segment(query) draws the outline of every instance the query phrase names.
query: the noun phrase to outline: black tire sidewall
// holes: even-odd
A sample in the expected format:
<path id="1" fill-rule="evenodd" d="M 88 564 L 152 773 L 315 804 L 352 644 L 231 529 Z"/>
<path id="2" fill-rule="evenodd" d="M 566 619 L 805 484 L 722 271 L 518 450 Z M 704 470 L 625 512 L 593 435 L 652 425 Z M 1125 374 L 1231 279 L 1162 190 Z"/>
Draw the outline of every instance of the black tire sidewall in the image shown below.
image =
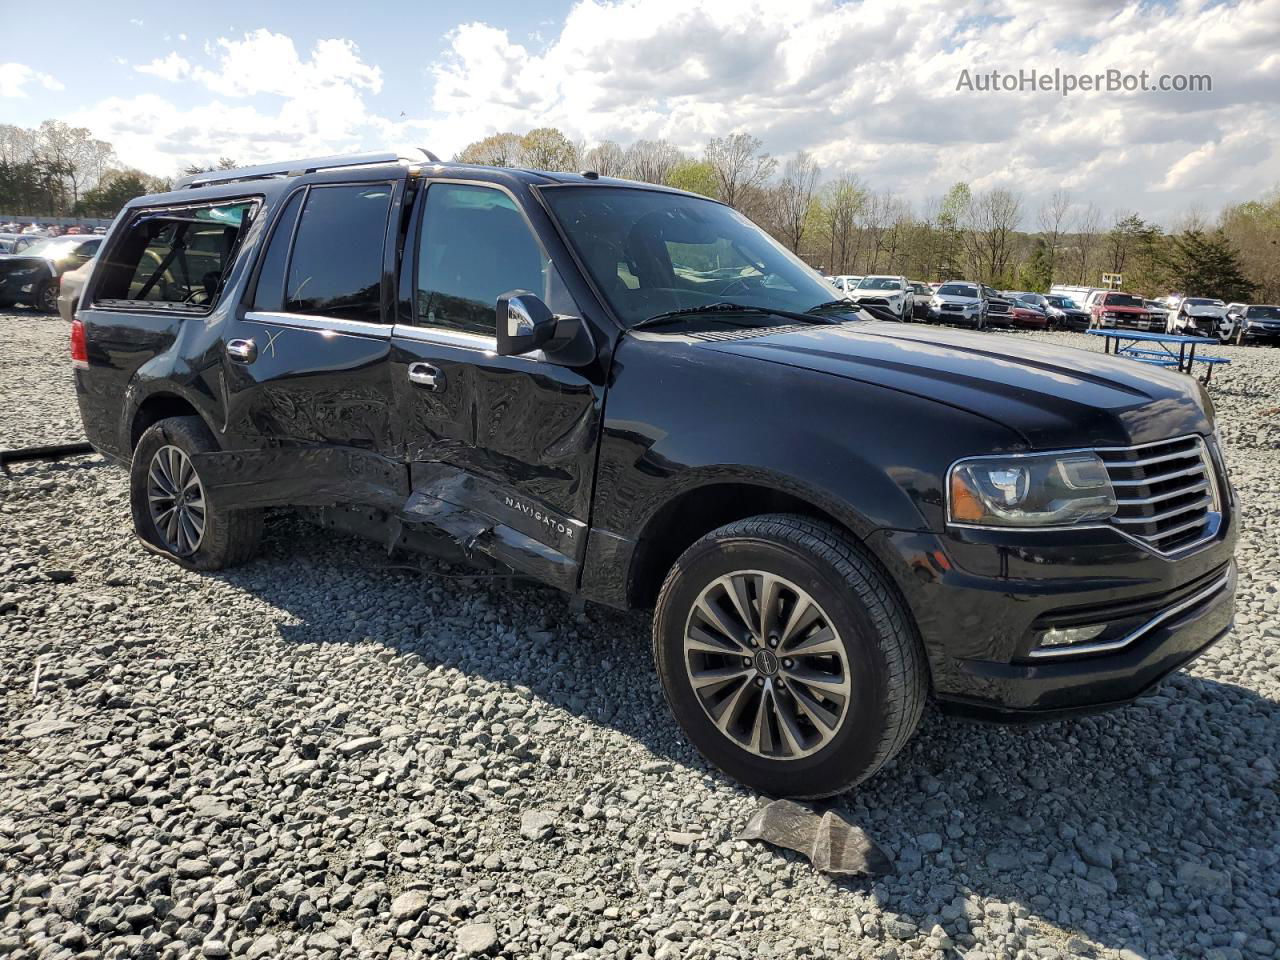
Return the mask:
<path id="1" fill-rule="evenodd" d="M 58 295 L 58 284 L 56 280 L 45 280 L 36 291 L 34 307 L 42 313 L 58 313 L 57 299 Z M 45 302 L 48 297 L 48 303 Z"/>
<path id="2" fill-rule="evenodd" d="M 195 570 L 214 570 L 222 565 L 221 546 L 225 536 L 223 526 L 227 521 L 226 515 L 212 506 L 206 487 L 205 527 L 200 546 L 189 556 L 180 556 L 172 553 L 157 530 L 151 517 L 147 499 L 147 476 L 154 454 L 161 448 L 168 445 L 176 446 L 189 456 L 215 451 L 218 447 L 207 427 L 196 417 L 175 417 L 159 421 L 144 432 L 135 448 L 130 469 L 130 505 L 136 532 L 141 539 L 151 547 L 185 568 Z"/>
<path id="3" fill-rule="evenodd" d="M 819 796 L 836 792 L 861 778 L 861 773 L 876 763 L 878 748 L 885 731 L 888 676 L 871 617 L 847 582 L 824 562 L 792 544 L 751 537 L 734 537 L 697 544 L 680 562 L 680 572 L 657 612 L 655 623 L 655 657 L 669 705 L 678 722 L 703 755 L 735 779 L 770 794 L 800 797 Z M 851 680 L 850 702 L 843 726 L 829 745 L 807 758 L 784 761 L 756 757 L 736 745 L 715 727 L 690 686 L 684 661 L 683 636 L 690 607 L 707 584 L 724 573 L 755 568 L 782 575 L 809 593 L 831 619 L 845 648 Z"/>

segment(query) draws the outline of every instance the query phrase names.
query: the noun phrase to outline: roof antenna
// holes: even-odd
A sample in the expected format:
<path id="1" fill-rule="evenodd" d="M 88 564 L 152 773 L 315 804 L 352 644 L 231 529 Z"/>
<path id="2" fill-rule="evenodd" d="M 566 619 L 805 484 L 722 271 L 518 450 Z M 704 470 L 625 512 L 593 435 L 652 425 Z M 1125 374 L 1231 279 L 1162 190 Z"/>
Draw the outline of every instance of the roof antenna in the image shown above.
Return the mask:
<path id="1" fill-rule="evenodd" d="M 581 172 L 581 176 L 589 180 L 599 180 L 599 172 L 592 170 L 585 170 Z"/>
<path id="2" fill-rule="evenodd" d="M 428 160 L 434 163 L 441 163 L 440 159 L 431 151 L 422 147 L 418 147 Z"/>

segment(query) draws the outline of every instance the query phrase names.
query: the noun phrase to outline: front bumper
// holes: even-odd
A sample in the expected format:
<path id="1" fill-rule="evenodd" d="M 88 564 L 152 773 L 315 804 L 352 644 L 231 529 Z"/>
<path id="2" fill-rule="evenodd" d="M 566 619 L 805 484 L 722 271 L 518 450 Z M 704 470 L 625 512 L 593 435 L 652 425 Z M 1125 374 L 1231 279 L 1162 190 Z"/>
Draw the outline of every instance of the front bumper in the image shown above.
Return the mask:
<path id="1" fill-rule="evenodd" d="M 1245 338 L 1250 340 L 1261 339 L 1273 340 L 1280 339 L 1280 322 L 1274 325 L 1264 326 L 1255 323 L 1248 326 L 1244 329 L 1244 334 Z"/>
<path id="2" fill-rule="evenodd" d="M 929 320 L 936 323 L 951 324 L 958 324 L 971 327 L 978 327 L 980 312 L 972 312 L 945 310 L 938 307 L 930 306 L 928 314 Z"/>
<path id="3" fill-rule="evenodd" d="M 1103 711 L 1133 701 L 1227 633 L 1232 625 L 1236 584 L 1234 519 L 1227 514 L 1217 539 L 1179 559 L 1161 557 L 1107 529 L 1034 533 L 953 530 L 944 535 L 883 530 L 872 538 L 873 548 L 890 567 L 917 622 L 930 664 L 933 692 L 944 712 L 995 722 L 1032 722 Z M 1048 656 L 1034 643 L 1038 632 L 1048 625 L 1074 622 L 1109 622 L 1126 625 L 1116 636 L 1125 643 Z"/>

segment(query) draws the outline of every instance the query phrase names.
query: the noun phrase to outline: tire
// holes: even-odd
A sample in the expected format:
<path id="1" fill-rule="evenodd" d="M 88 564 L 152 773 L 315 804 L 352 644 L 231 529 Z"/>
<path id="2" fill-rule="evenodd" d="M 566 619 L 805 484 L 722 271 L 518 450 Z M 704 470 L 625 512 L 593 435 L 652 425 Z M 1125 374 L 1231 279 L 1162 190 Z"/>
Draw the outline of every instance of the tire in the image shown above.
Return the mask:
<path id="1" fill-rule="evenodd" d="M 890 581 L 863 547 L 830 525 L 797 515 L 769 514 L 728 524 L 704 536 L 681 555 L 664 582 L 658 599 L 653 628 L 654 658 L 666 699 L 674 717 L 703 756 L 734 779 L 773 796 L 812 798 L 840 793 L 869 778 L 902 749 L 919 724 L 927 691 L 927 667 L 915 626 Z M 777 579 L 776 623 L 798 614 L 803 627 L 771 631 L 759 623 L 759 603 L 746 604 L 756 624 L 738 618 L 739 640 L 727 642 L 728 630 L 706 627 L 713 622 L 702 610 L 717 610 L 722 626 L 734 627 L 730 583 L 754 584 L 755 596 L 765 593 L 764 574 Z M 807 681 L 816 678 L 829 685 L 839 680 L 847 692 L 815 697 Z M 763 638 L 746 644 L 748 631 L 783 635 L 771 651 Z M 831 653 L 785 657 L 799 643 Z M 801 712 L 801 695 L 830 721 L 820 727 L 814 713 Z M 763 727 L 753 724 L 763 704 L 773 709 Z M 727 669 L 742 678 L 721 681 L 714 672 Z M 784 736 L 783 713 L 791 719 L 792 737 Z M 694 674 L 712 679 L 696 691 Z"/>
<path id="2" fill-rule="evenodd" d="M 58 310 L 58 302 L 59 284 L 54 280 L 50 279 L 43 282 L 36 291 L 34 299 L 34 305 L 40 312 L 48 314 L 56 314 Z"/>
<path id="3" fill-rule="evenodd" d="M 258 510 L 225 510 L 209 504 L 190 457 L 195 454 L 218 451 L 218 446 L 211 432 L 198 416 L 166 418 L 154 424 L 143 433 L 134 451 L 130 474 L 131 511 L 137 535 L 148 545 L 188 569 L 210 571 L 233 567 L 248 561 L 256 553 L 262 529 L 262 513 Z M 161 486 L 169 473 L 180 479 L 176 485 L 198 496 L 199 509 L 194 496 L 186 505 L 191 525 L 170 526 L 163 533 L 152 510 L 153 494 L 159 510 L 170 500 Z M 173 467 L 184 460 L 191 473 Z M 189 532 L 200 525 L 199 536 L 193 540 Z M 160 471 L 160 477 L 152 474 L 153 465 Z M 158 454 L 164 459 L 157 464 Z"/>

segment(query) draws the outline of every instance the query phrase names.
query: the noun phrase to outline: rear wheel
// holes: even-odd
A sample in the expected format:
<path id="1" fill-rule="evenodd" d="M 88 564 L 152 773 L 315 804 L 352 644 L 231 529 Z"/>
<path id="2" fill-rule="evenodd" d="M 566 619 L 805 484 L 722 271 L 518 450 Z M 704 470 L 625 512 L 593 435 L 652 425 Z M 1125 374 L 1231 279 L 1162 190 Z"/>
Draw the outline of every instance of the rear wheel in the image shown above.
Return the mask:
<path id="1" fill-rule="evenodd" d="M 654 619 L 654 655 L 664 692 L 673 714 L 702 754 L 732 777 L 756 789 L 778 796 L 815 797 L 841 792 L 871 776 L 903 747 L 919 723 L 926 691 L 926 667 L 914 625 L 887 578 L 861 547 L 832 526 L 795 515 L 765 515 L 726 525 L 700 539 L 679 558 L 663 585 Z"/>
<path id="2" fill-rule="evenodd" d="M 200 570 L 216 570 L 244 563 L 255 554 L 263 525 L 260 510 L 228 510 L 215 507 L 208 499 L 194 456 L 219 449 L 210 431 L 197 416 L 162 419 L 144 432 L 135 450 L 131 468 L 131 506 L 136 531 L 140 538 L 184 567 Z"/>

